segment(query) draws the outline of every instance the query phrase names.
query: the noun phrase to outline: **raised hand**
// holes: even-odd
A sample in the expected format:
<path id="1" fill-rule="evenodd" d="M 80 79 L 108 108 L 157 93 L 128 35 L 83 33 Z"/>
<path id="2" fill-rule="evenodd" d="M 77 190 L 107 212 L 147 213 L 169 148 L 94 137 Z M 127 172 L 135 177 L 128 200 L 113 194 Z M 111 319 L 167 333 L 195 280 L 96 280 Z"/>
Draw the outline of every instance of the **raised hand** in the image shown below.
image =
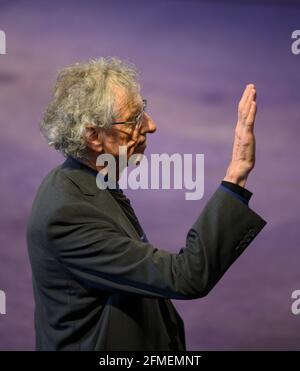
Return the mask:
<path id="1" fill-rule="evenodd" d="M 238 106 L 238 119 L 236 127 L 231 161 L 228 167 L 225 178 L 223 180 L 229 181 L 244 187 L 250 172 L 254 167 L 255 163 L 255 146 L 254 125 L 257 108 L 256 101 L 256 89 L 254 84 L 248 84 L 245 89 Z"/>

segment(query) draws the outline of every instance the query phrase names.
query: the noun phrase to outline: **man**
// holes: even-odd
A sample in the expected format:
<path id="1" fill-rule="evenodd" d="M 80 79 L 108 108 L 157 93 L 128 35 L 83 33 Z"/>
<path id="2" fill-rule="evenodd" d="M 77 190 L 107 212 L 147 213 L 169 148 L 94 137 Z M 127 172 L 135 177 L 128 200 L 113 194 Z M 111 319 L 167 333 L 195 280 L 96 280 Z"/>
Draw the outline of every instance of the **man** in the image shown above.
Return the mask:
<path id="1" fill-rule="evenodd" d="M 154 246 L 148 241 L 129 201 L 121 189 L 98 189 L 95 176 L 104 168 L 96 165 L 99 154 L 112 154 L 118 163 L 119 146 L 126 146 L 128 156 L 144 152 L 146 145 L 146 135 L 155 132 L 156 124 L 145 110 L 145 103 L 140 94 L 136 73 L 133 67 L 115 58 L 102 58 L 84 63 L 77 63 L 61 70 L 56 83 L 53 99 L 46 110 L 41 128 L 48 142 L 67 157 L 65 162 L 51 171 L 42 182 L 33 204 L 27 232 L 28 246 L 33 275 L 33 283 L 36 307 L 35 314 L 36 346 L 37 350 L 186 350 L 184 324 L 170 299 L 190 300 L 205 296 L 267 223 L 247 206 L 252 193 L 244 188 L 247 178 L 255 163 L 255 141 L 253 131 L 256 109 L 256 92 L 253 83 L 247 86 L 240 101 L 232 157 L 223 181 L 188 232 L 185 246 L 177 253 L 171 253 Z"/>

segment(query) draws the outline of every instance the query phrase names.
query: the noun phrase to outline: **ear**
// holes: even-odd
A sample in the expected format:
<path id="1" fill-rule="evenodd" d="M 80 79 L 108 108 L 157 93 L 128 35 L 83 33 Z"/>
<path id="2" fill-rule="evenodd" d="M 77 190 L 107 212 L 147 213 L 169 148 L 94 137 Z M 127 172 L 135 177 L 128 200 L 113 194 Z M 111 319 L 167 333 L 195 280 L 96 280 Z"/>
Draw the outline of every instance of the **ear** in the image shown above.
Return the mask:
<path id="1" fill-rule="evenodd" d="M 93 152 L 100 153 L 102 152 L 103 148 L 103 139 L 101 133 L 100 134 L 101 129 L 92 124 L 87 124 L 85 128 L 84 135 L 85 140 L 88 148 L 90 148 Z"/>

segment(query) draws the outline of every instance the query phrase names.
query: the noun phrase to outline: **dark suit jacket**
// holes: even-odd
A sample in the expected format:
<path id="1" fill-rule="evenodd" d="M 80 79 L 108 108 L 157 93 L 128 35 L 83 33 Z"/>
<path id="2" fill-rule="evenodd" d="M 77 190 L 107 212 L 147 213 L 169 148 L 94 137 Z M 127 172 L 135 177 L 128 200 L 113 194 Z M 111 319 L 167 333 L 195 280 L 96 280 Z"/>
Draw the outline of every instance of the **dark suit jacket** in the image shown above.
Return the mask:
<path id="1" fill-rule="evenodd" d="M 140 241 L 138 234 L 108 190 L 97 189 L 94 175 L 88 168 L 69 158 L 64 163 L 51 171 L 44 179 L 36 195 L 28 223 L 27 235 L 28 249 L 32 268 L 35 305 L 36 350 L 185 350 L 184 324 L 170 299 L 190 300 L 200 298 L 206 295 L 265 225 L 265 221 L 247 206 L 220 188 L 216 190 L 187 234 L 186 245 L 177 253 L 172 253 L 146 242 Z"/>

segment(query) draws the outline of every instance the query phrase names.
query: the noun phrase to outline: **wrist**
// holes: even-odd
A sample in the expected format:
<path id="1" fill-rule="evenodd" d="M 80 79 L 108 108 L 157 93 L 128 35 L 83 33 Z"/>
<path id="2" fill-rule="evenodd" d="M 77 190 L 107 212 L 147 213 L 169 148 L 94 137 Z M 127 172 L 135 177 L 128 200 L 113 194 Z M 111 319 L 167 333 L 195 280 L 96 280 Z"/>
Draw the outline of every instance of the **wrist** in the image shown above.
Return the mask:
<path id="1" fill-rule="evenodd" d="M 239 185 L 241 187 L 245 187 L 247 179 L 247 176 L 242 176 L 235 172 L 229 169 L 228 169 L 226 174 L 223 180 L 226 181 Z"/>

